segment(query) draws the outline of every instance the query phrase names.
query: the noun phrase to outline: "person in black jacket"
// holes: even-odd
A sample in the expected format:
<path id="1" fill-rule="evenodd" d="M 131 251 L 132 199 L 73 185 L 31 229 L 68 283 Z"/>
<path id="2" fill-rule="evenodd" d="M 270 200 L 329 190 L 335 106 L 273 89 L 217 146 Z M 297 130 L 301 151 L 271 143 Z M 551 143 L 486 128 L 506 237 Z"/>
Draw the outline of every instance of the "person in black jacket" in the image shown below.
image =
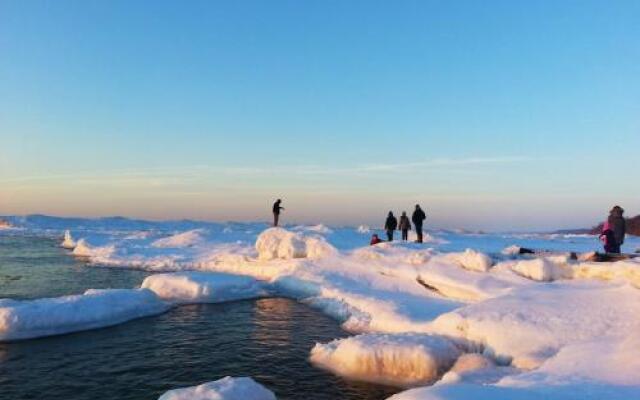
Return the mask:
<path id="1" fill-rule="evenodd" d="M 282 201 L 281 199 L 277 199 L 277 200 L 273 205 L 273 211 L 274 221 L 273 226 L 276 227 L 278 226 L 280 211 L 285 209 L 282 207 L 280 205 Z"/>
<path id="2" fill-rule="evenodd" d="M 626 224 L 625 220 L 623 216 L 624 211 L 621 207 L 616 205 L 612 209 L 609 216 L 607 221 L 612 232 L 614 241 L 610 253 L 621 253 L 621 246 L 624 242 L 625 237 L 626 233 Z"/>
<path id="3" fill-rule="evenodd" d="M 426 218 L 426 215 L 419 205 L 416 205 L 415 209 L 412 215 L 412 221 L 414 224 L 417 235 L 417 239 L 416 242 L 421 243 L 423 242 L 423 222 Z"/>
<path id="4" fill-rule="evenodd" d="M 398 224 L 397 220 L 391 211 L 389 211 L 388 216 L 385 223 L 385 228 L 388 239 L 388 241 L 393 241 L 393 238 L 394 232 L 397 228 Z"/>
<path id="5" fill-rule="evenodd" d="M 398 228 L 401 232 L 403 242 L 404 241 L 408 240 L 408 232 L 411 228 L 411 223 L 405 211 L 403 211 L 399 221 Z"/>

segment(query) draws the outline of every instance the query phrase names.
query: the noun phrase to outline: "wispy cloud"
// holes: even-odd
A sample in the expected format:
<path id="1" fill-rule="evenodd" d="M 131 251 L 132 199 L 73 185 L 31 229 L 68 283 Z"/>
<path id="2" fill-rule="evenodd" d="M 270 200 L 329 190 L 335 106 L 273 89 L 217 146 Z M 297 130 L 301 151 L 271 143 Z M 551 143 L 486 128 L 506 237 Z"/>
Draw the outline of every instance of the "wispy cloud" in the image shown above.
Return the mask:
<path id="1" fill-rule="evenodd" d="M 36 175 L 5 177 L 0 179 L 0 184 L 21 184 L 34 185 L 50 182 L 62 182 L 83 185 L 115 184 L 123 186 L 134 186 L 142 184 L 148 187 L 159 187 L 194 183 L 203 179 L 210 179 L 218 177 L 258 177 L 285 174 L 303 176 L 364 176 L 371 175 L 405 173 L 428 169 L 434 170 L 446 168 L 476 167 L 504 164 L 514 164 L 531 161 L 530 157 L 514 156 L 495 157 L 445 158 L 437 158 L 408 163 L 378 163 L 364 164 L 335 168 L 324 165 L 285 165 L 261 167 L 257 166 L 248 167 L 232 166 L 198 165 L 149 167 L 99 171 L 82 171 L 63 173 L 45 173 Z"/>

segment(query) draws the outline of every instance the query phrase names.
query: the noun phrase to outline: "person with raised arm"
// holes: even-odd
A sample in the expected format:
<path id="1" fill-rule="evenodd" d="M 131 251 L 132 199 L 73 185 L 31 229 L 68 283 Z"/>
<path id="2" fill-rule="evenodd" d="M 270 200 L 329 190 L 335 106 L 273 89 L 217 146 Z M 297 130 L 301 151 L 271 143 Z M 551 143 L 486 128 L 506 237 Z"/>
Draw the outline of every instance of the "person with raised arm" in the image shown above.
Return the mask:
<path id="1" fill-rule="evenodd" d="M 282 200 L 281 199 L 277 199 L 275 203 L 273 205 L 273 215 L 274 219 L 273 226 L 277 228 L 279 221 L 279 217 L 281 210 L 284 210 L 284 207 L 281 207 Z"/>

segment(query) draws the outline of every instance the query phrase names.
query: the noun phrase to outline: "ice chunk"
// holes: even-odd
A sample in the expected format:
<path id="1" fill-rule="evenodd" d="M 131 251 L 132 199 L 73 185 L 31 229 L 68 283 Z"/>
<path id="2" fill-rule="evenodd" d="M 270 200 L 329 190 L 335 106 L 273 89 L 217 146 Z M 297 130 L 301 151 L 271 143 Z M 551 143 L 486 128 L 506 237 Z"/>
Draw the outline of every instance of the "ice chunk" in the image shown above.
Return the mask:
<path id="1" fill-rule="evenodd" d="M 167 237 L 155 240 L 152 244 L 153 247 L 162 248 L 177 248 L 192 247 L 201 244 L 204 240 L 203 236 L 204 231 L 201 229 L 196 229 L 177 234 Z"/>
<path id="2" fill-rule="evenodd" d="M 570 275 L 570 271 L 566 270 L 549 259 L 545 258 L 538 258 L 536 259 L 519 261 L 512 269 L 519 274 L 527 278 L 538 281 L 551 281 L 563 278 Z"/>
<path id="3" fill-rule="evenodd" d="M 503 249 L 501 252 L 504 255 L 508 255 L 512 256 L 520 254 L 521 248 L 521 247 L 516 245 L 512 245 Z"/>
<path id="4" fill-rule="evenodd" d="M 471 249 L 466 249 L 465 252 L 456 254 L 454 256 L 462 267 L 469 270 L 480 272 L 486 272 L 490 269 L 493 264 L 492 258 L 483 253 L 481 253 Z"/>
<path id="5" fill-rule="evenodd" d="M 202 384 L 197 386 L 171 390 L 163 394 L 158 400 L 276 400 L 274 393 L 257 383 L 252 378 L 244 377 L 234 378 L 228 376 L 219 380 Z"/>
<path id="6" fill-rule="evenodd" d="M 142 284 L 142 288 L 151 290 L 161 298 L 182 303 L 189 303 L 206 302 L 211 303 L 253 298 L 263 296 L 266 292 L 263 284 L 252 277 L 227 274 L 223 273 L 185 272 L 158 274 L 147 277 Z"/>
<path id="7" fill-rule="evenodd" d="M 403 386 L 412 386 L 432 383 L 454 364 L 461 351 L 452 341 L 440 336 L 417 334 L 399 334 L 395 335 L 381 334 L 365 334 L 337 340 L 325 344 L 316 344 L 312 350 L 310 358 L 312 362 L 337 374 L 360 380 Z"/>
<path id="8" fill-rule="evenodd" d="M 65 248 L 66 249 L 74 249 L 76 245 L 75 241 L 73 239 L 69 230 L 66 230 L 64 234 L 64 239 L 62 243 L 61 242 L 61 247 Z"/>
<path id="9" fill-rule="evenodd" d="M 255 246 L 261 260 L 267 260 L 277 259 L 310 258 L 320 258 L 333 255 L 337 252 L 334 247 L 327 243 L 325 239 L 319 236 L 306 236 L 295 232 L 291 232 L 281 228 L 270 228 L 261 233 L 257 239 Z"/>
<path id="10" fill-rule="evenodd" d="M 101 260 L 108 260 L 115 252 L 115 245 L 101 246 L 92 246 L 83 239 L 78 240 L 74 249 L 73 250 L 73 255 L 83 257 L 88 257 L 97 262 Z"/>
<path id="11" fill-rule="evenodd" d="M 152 291 L 144 289 L 119 289 L 99 290 L 89 289 L 82 295 L 77 295 L 21 301 L 6 299 L 0 299 L 0 341 L 6 341 L 24 339 L 61 334 L 104 327 L 118 324 L 133 319 L 161 313 L 167 310 L 169 306 L 158 298 Z"/>

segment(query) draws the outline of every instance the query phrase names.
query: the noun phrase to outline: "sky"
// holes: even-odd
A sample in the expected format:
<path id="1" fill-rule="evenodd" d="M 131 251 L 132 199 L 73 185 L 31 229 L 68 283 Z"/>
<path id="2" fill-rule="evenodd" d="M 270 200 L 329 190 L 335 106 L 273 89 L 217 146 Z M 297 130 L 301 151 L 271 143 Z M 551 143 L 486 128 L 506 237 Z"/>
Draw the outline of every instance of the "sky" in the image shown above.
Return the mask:
<path id="1" fill-rule="evenodd" d="M 387 211 L 410 211 L 417 202 L 428 212 L 427 226 L 492 230 L 545 230 L 596 225 L 614 204 L 621 204 L 629 215 L 640 214 L 640 185 L 636 184 L 640 143 L 640 1 L 348 1 L 344 0 L 272 1 L 67 1 L 0 0 L 0 215 L 38 213 L 65 216 L 124 216 L 153 219 L 268 220 L 273 199 L 283 198 L 284 222 L 342 225 L 383 224 Z"/>

